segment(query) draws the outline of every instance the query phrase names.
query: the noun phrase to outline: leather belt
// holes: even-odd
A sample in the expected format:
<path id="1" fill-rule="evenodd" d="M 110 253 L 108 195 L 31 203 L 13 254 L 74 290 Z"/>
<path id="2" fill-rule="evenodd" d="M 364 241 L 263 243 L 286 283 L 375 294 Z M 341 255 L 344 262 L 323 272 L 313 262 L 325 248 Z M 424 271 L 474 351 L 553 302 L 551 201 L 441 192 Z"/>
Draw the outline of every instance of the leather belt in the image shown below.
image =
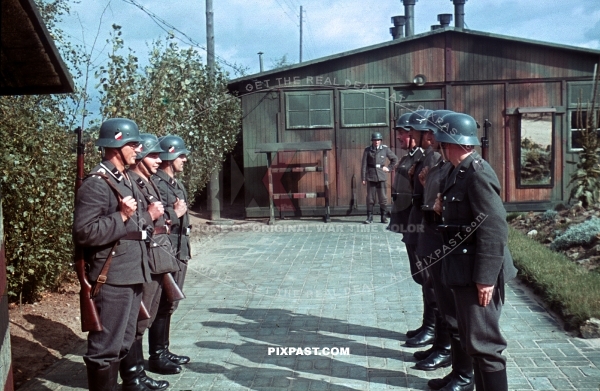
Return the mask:
<path id="1" fill-rule="evenodd" d="M 144 241 L 148 239 L 148 234 L 146 230 L 142 230 L 144 231 L 138 231 L 126 233 L 128 234 L 120 239 L 122 240 L 131 240 Z"/>
<path id="2" fill-rule="evenodd" d="M 153 234 L 169 234 L 170 232 L 170 227 L 166 225 L 164 226 L 160 226 L 154 227 Z"/>
<path id="3" fill-rule="evenodd" d="M 192 225 L 190 225 L 188 226 L 182 230 L 178 229 L 176 230 L 171 230 L 171 234 L 178 234 L 186 236 L 190 236 L 192 228 Z"/>

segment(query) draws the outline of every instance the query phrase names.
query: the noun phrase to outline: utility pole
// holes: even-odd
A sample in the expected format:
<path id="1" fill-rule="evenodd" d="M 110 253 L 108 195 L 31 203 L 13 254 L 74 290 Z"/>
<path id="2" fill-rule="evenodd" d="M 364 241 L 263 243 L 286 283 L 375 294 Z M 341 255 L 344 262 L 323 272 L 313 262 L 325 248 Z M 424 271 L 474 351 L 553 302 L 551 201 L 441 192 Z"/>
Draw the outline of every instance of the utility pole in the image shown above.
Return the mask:
<path id="1" fill-rule="evenodd" d="M 207 46 L 207 65 L 209 73 L 209 90 L 210 92 L 214 87 L 215 62 L 214 35 L 214 28 L 213 19 L 214 15 L 213 8 L 213 0 L 206 0 L 206 24 Z M 220 164 L 211 173 L 209 184 L 208 200 L 207 201 L 210 212 L 210 220 L 214 223 L 221 223 L 220 212 L 221 207 L 220 180 Z M 212 108 L 210 106 L 206 112 L 210 123 L 211 112 Z"/>
<path id="2" fill-rule="evenodd" d="M 303 8 L 304 7 L 300 6 L 300 32 L 299 51 L 299 61 L 300 63 L 304 60 L 302 60 L 303 40 Z"/>

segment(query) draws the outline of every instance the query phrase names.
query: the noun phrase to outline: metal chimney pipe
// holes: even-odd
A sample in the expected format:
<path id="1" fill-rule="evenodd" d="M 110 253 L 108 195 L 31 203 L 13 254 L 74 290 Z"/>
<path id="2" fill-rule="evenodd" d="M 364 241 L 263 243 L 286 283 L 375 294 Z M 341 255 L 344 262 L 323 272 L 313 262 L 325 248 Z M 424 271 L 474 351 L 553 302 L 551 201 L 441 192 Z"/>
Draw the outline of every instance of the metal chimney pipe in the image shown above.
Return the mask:
<path id="1" fill-rule="evenodd" d="M 402 0 L 405 8 L 406 26 L 405 24 L 406 37 L 414 36 L 414 7 L 417 1 L 418 0 Z"/>
<path id="2" fill-rule="evenodd" d="M 395 16 L 391 17 L 391 19 L 392 24 L 393 22 L 394 27 L 390 28 L 390 32 L 393 37 L 393 39 L 399 39 L 404 37 L 404 28 L 406 21 L 406 20 L 405 16 Z"/>
<path id="3" fill-rule="evenodd" d="M 262 59 L 263 52 L 259 52 L 257 53 L 259 57 L 259 66 L 260 72 L 263 72 L 263 57 Z"/>
<path id="4" fill-rule="evenodd" d="M 440 23 L 441 27 L 444 28 L 449 26 L 453 18 L 453 15 L 451 14 L 438 14 L 437 18 Z"/>
<path id="5" fill-rule="evenodd" d="M 464 14 L 465 16 L 464 6 L 467 0 L 450 0 L 453 1 L 453 2 L 455 10 L 455 27 L 458 28 L 463 29 L 464 27 Z"/>

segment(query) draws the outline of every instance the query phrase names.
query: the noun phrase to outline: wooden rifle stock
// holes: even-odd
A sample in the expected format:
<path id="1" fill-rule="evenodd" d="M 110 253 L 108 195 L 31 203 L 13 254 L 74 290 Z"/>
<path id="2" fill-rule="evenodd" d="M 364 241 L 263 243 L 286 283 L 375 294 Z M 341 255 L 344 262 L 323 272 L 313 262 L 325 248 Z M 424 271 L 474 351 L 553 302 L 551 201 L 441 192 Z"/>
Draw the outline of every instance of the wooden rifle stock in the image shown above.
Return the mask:
<path id="1" fill-rule="evenodd" d="M 81 326 L 83 332 L 96 331 L 102 331 L 102 327 L 99 316 L 91 295 L 92 287 L 87 277 L 84 257 L 82 249 L 75 245 L 74 256 L 74 261 L 76 273 L 81 286 L 80 293 Z M 84 175 L 84 154 L 85 146 L 82 139 L 82 130 L 80 126 L 74 131 L 77 135 L 77 174 L 75 184 L 75 197 L 82 183 Z"/>
<path id="2" fill-rule="evenodd" d="M 162 287 L 168 301 L 172 303 L 181 300 L 185 298 L 185 296 L 175 281 L 171 273 L 164 273 L 163 278 Z"/>

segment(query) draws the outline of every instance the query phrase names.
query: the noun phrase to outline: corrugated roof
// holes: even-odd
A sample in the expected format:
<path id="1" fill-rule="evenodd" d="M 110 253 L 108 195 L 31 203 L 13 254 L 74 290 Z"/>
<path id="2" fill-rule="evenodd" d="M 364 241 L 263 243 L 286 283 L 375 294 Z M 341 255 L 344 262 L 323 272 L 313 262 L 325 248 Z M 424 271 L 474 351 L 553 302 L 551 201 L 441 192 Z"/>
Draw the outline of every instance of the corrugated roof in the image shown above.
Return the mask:
<path id="1" fill-rule="evenodd" d="M 33 0 L 1 0 L 0 43 L 0 95 L 48 94 L 55 93 L 70 93 L 74 91 L 74 84 L 72 78 L 57 49 L 35 5 Z"/>
<path id="2" fill-rule="evenodd" d="M 451 26 L 439 29 L 399 39 L 387 41 L 382 43 L 373 45 L 320 58 L 288 66 L 238 78 L 230 81 L 229 86 L 244 81 L 259 78 L 284 71 L 298 69 L 312 65 L 344 57 L 367 52 L 395 45 L 399 45 L 426 37 L 438 34 L 445 34 L 449 32 L 510 41 L 534 45 L 542 46 L 555 49 L 573 51 L 592 54 L 600 56 L 600 50 L 597 50 L 573 46 L 526 39 L 466 29 L 459 29 Z"/>

